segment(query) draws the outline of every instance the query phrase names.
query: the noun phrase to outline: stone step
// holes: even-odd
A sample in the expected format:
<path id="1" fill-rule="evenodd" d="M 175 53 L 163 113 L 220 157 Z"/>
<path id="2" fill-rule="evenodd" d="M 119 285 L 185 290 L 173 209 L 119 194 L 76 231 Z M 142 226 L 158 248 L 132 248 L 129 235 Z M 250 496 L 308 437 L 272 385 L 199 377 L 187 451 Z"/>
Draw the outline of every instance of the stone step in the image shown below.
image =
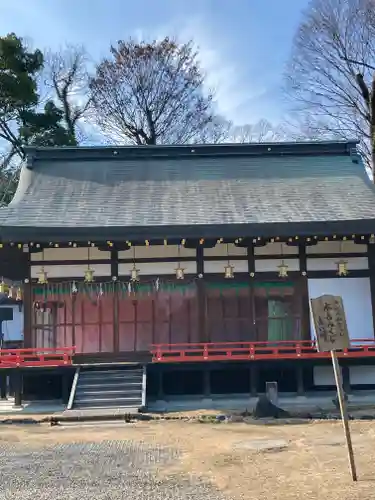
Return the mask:
<path id="1" fill-rule="evenodd" d="M 102 398 L 100 399 L 96 398 L 94 399 L 88 399 L 83 401 L 79 400 L 75 404 L 73 409 L 94 408 L 114 408 L 129 407 L 140 408 L 142 404 L 142 398 L 117 398 L 113 399 L 107 398 Z"/>
<path id="2" fill-rule="evenodd" d="M 77 387 L 76 393 L 81 391 L 92 390 L 100 390 L 105 391 L 110 389 L 115 388 L 126 390 L 132 390 L 135 388 L 142 388 L 142 382 L 138 381 L 132 382 L 123 381 L 120 383 L 113 383 L 110 381 L 103 383 L 88 382 L 84 381 L 83 383 L 79 383 Z"/>
<path id="3" fill-rule="evenodd" d="M 142 397 L 142 388 L 131 390 L 126 391 L 117 389 L 113 388 L 105 391 L 100 390 L 96 390 L 84 391 L 76 392 L 76 401 L 83 399 L 101 397 L 105 395 L 105 397 L 118 397 L 116 396 L 122 397 L 132 396 L 136 395 L 137 396 Z"/>

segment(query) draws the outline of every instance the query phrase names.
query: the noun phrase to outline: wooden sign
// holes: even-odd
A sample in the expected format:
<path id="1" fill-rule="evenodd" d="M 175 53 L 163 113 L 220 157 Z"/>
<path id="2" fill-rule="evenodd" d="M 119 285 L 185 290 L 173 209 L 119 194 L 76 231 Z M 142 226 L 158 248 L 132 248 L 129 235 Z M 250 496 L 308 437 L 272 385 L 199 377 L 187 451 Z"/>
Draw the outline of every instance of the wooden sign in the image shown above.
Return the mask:
<path id="1" fill-rule="evenodd" d="M 317 343 L 319 351 L 333 351 L 346 349 L 350 347 L 350 342 L 343 302 L 341 296 L 324 295 L 310 300 L 311 308 L 314 324 Z"/>
<path id="2" fill-rule="evenodd" d="M 344 392 L 341 371 L 337 357 L 336 351 L 346 349 L 350 347 L 350 341 L 342 298 L 340 296 L 325 295 L 310 300 L 311 310 L 313 318 L 315 333 L 319 351 L 330 351 L 335 379 L 341 415 L 347 446 L 350 472 L 353 481 L 357 481 L 357 473 L 355 464 L 354 455 L 349 426 L 349 421 Z"/>

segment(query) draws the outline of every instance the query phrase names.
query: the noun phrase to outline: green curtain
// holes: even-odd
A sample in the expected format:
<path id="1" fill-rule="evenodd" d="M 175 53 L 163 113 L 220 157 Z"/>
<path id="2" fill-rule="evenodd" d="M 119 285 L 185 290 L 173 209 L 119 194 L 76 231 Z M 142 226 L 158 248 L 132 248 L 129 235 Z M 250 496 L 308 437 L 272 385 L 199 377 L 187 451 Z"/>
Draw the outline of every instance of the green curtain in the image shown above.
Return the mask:
<path id="1" fill-rule="evenodd" d="M 273 341 L 277 342 L 285 340 L 293 340 L 293 320 L 288 315 L 287 307 L 285 303 L 281 301 L 272 299 L 268 299 L 268 341 Z"/>

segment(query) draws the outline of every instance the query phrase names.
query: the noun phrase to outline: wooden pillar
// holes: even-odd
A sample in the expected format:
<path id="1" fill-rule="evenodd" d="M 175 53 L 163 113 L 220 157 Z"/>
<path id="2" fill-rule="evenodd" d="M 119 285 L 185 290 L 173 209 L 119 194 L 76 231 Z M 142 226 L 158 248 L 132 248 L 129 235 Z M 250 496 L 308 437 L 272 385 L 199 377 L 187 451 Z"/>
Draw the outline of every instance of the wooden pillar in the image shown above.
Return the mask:
<path id="1" fill-rule="evenodd" d="M 70 370 L 66 369 L 65 368 L 62 372 L 62 400 L 64 404 L 68 404 L 71 390 L 71 375 Z"/>
<path id="2" fill-rule="evenodd" d="M 249 323 L 248 327 L 251 333 L 250 339 L 253 341 L 257 341 L 257 330 L 255 317 L 254 302 L 254 289 L 253 282 L 255 275 L 255 249 L 254 245 L 247 247 L 247 259 L 249 278 L 249 286 L 248 290 L 249 294 L 248 299 L 248 317 Z"/>
<path id="3" fill-rule="evenodd" d="M 371 299 L 372 307 L 373 327 L 373 333 L 375 337 L 375 245 L 369 243 L 368 248 L 368 253 L 369 273 L 370 283 Z"/>
<path id="4" fill-rule="evenodd" d="M 1 370 L 0 373 L 0 399 L 7 399 L 7 374 L 6 370 Z"/>
<path id="5" fill-rule="evenodd" d="M 163 382 L 164 378 L 164 371 L 162 367 L 163 366 L 158 366 L 157 377 L 158 377 L 157 394 L 157 399 L 160 400 L 164 400 L 164 386 Z"/>
<path id="6" fill-rule="evenodd" d="M 307 259 L 306 246 L 301 244 L 298 246 L 299 254 L 299 261 L 301 277 L 299 281 L 298 286 L 299 291 L 301 300 L 301 340 L 311 340 L 310 319 L 309 297 L 308 286 L 308 281 L 307 274 L 302 275 L 305 271 L 307 273 Z"/>
<path id="7" fill-rule="evenodd" d="M 258 393 L 258 368 L 257 363 L 253 362 L 250 366 L 250 393 L 252 397 L 257 397 Z"/>
<path id="8" fill-rule="evenodd" d="M 17 408 L 22 406 L 23 384 L 23 376 L 21 370 L 18 368 L 12 370 L 13 385 L 14 391 L 14 407 Z"/>
<path id="9" fill-rule="evenodd" d="M 203 370 L 203 393 L 205 398 L 210 398 L 211 396 L 211 373 L 208 366 L 205 366 Z"/>
<path id="10" fill-rule="evenodd" d="M 26 348 L 36 347 L 33 344 L 32 318 L 33 310 L 33 299 L 31 279 L 27 277 L 23 287 L 23 317 L 24 327 L 23 329 L 24 333 L 23 346 Z"/>
<path id="11" fill-rule="evenodd" d="M 198 326 L 199 340 L 202 342 L 209 342 L 206 325 L 206 298 L 205 287 L 203 278 L 204 274 L 204 250 L 202 245 L 198 245 L 196 252 L 197 273 L 198 277 L 197 282 L 197 297 L 198 319 Z M 200 279 L 199 276 L 203 276 Z"/>
<path id="12" fill-rule="evenodd" d="M 305 393 L 304 382 L 304 372 L 302 362 L 301 364 L 300 362 L 296 364 L 296 369 L 297 395 L 302 397 Z"/>
<path id="13" fill-rule="evenodd" d="M 344 365 L 342 366 L 341 367 L 342 373 L 343 387 L 344 391 L 346 394 L 350 394 L 351 393 L 350 374 L 349 366 L 345 365 Z"/>

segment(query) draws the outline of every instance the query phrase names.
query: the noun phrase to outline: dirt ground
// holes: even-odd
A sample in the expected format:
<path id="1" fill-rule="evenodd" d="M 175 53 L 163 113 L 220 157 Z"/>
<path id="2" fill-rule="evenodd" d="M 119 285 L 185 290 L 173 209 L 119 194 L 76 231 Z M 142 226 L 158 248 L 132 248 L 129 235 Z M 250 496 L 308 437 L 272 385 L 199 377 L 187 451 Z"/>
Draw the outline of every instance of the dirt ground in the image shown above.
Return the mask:
<path id="1" fill-rule="evenodd" d="M 121 439 L 163 445 L 177 449 L 182 452 L 181 459 L 157 473 L 170 477 L 186 474 L 200 477 L 211 482 L 231 499 L 264 500 L 322 499 L 333 500 L 373 500 L 375 496 L 375 422 L 358 421 L 350 423 L 359 479 L 358 483 L 352 483 L 349 472 L 347 454 L 341 422 L 314 422 L 296 425 L 253 425 L 228 423 L 214 424 L 210 423 L 153 421 L 130 424 L 89 425 L 60 427 L 40 426 L 0 426 L 0 445 L 12 442 L 21 443 L 29 449 L 57 443 L 115 440 Z"/>

